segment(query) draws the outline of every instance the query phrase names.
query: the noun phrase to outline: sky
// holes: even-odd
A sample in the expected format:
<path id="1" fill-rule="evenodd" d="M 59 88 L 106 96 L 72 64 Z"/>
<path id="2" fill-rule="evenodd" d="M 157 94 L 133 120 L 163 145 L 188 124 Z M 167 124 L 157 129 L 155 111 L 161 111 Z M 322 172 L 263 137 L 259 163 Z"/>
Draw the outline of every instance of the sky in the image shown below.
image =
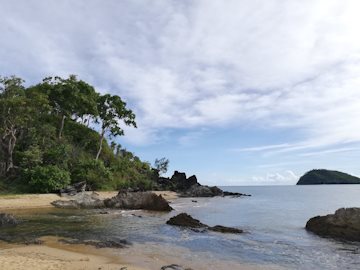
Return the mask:
<path id="1" fill-rule="evenodd" d="M 27 85 L 35 84 L 47 76 L 66 76 L 73 74 L 93 85 L 99 92 L 116 94 L 122 97 L 137 116 L 138 129 L 125 128 L 125 136 L 116 139 L 121 145 L 141 158 L 152 163 L 157 158 L 165 157 L 170 160 L 169 175 L 175 170 L 197 175 L 199 181 L 204 184 L 229 185 L 292 185 L 307 171 L 316 168 L 334 169 L 360 176 L 359 160 L 360 156 L 360 0 L 182 0 L 106 0 L 0 0 L 0 76 L 16 75 L 25 79 Z"/>

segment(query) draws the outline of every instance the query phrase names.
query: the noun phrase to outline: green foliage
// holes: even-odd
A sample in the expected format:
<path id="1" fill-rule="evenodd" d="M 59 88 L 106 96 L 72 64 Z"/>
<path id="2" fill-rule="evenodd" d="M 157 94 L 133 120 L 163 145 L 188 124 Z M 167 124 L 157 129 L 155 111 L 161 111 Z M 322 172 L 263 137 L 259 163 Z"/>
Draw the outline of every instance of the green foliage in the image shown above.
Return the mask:
<path id="1" fill-rule="evenodd" d="M 65 79 L 58 77 L 49 77 L 34 86 L 24 87 L 22 79 L 15 76 L 0 78 L 0 189 L 5 189 L 12 192 L 52 192 L 59 189 L 72 182 L 86 181 L 94 190 L 115 189 L 131 187 L 143 189 L 151 189 L 153 185 L 153 171 L 150 165 L 124 149 L 113 140 L 109 146 L 107 138 L 113 139 L 124 134 L 122 126 L 126 125 L 136 127 L 135 114 L 126 107 L 126 103 L 118 96 L 109 94 L 101 95 L 89 84 L 72 75 Z M 95 131 L 94 127 L 101 127 L 100 132 Z"/>
<path id="2" fill-rule="evenodd" d="M 65 170 L 61 169 L 55 165 L 49 165 L 45 166 L 35 166 L 34 168 L 25 170 L 25 175 L 28 180 L 28 185 L 29 183 L 30 188 L 33 192 L 46 193 L 53 192 L 66 186 L 70 184 L 70 174 Z"/>
<path id="3" fill-rule="evenodd" d="M 111 184 L 112 178 L 112 174 L 110 170 L 104 166 L 103 162 L 99 160 L 89 159 L 91 160 L 83 160 L 74 166 L 73 170 L 71 173 L 71 177 L 74 182 L 86 181 L 89 186 L 94 190 L 101 189 L 108 189 Z"/>

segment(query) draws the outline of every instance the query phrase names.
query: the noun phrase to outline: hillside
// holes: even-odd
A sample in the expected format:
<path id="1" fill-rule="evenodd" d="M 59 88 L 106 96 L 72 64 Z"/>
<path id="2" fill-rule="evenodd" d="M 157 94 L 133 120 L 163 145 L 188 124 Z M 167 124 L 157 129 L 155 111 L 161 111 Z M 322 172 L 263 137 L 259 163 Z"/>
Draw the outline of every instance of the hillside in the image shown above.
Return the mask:
<path id="1" fill-rule="evenodd" d="M 137 187 L 141 189 L 148 189 L 152 188 L 153 171 L 149 163 L 144 162 L 116 142 L 116 137 L 124 134 L 123 126 L 132 126 L 136 128 L 135 115 L 126 105 L 119 96 L 106 94 L 102 95 L 96 91 L 94 87 L 72 75 L 66 79 L 58 78 L 45 78 L 42 82 L 29 87 L 25 87 L 21 78 L 13 77 L 0 77 L 0 193 L 34 192 L 43 193 L 54 192 L 72 183 L 86 181 L 92 190 L 115 190 L 128 187 Z"/>
<path id="2" fill-rule="evenodd" d="M 306 173 L 301 177 L 300 178 L 297 184 L 298 185 L 309 185 L 330 184 L 360 184 L 360 178 L 341 172 L 322 169 L 315 169 L 317 170 L 312 170 Z"/>

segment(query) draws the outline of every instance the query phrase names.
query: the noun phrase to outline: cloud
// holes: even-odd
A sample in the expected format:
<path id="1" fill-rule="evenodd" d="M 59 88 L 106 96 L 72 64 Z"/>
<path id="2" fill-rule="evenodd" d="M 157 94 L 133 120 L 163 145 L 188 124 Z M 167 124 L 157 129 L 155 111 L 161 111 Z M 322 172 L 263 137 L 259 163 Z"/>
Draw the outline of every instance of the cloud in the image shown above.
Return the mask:
<path id="1" fill-rule="evenodd" d="M 360 111 L 360 37 L 357 32 L 360 19 L 357 13 L 360 5 L 356 0 L 342 1 L 328 0 L 306 1 L 252 1 L 248 0 L 210 1 L 114 1 L 60 1 L 55 4 L 39 0 L 1 1 L 0 30 L 2 34 L 0 42 L 0 73 L 4 75 L 17 74 L 33 83 L 48 75 L 58 74 L 64 76 L 73 72 L 102 90 L 120 94 L 136 112 L 139 129 L 127 132 L 126 141 L 136 144 L 144 144 L 158 142 L 164 129 L 185 129 L 216 127 L 240 127 L 249 123 L 260 128 L 285 128 L 298 130 L 302 138 L 296 142 L 285 142 L 268 149 L 255 146 L 245 151 L 277 150 L 286 151 L 360 141 L 359 125 Z"/>
<path id="2" fill-rule="evenodd" d="M 287 170 L 283 172 L 270 172 L 265 175 L 267 176 L 253 176 L 252 179 L 254 183 L 255 184 L 259 185 L 264 184 L 264 185 L 273 184 L 295 184 L 296 182 L 299 178 L 294 172 L 290 170 Z"/>

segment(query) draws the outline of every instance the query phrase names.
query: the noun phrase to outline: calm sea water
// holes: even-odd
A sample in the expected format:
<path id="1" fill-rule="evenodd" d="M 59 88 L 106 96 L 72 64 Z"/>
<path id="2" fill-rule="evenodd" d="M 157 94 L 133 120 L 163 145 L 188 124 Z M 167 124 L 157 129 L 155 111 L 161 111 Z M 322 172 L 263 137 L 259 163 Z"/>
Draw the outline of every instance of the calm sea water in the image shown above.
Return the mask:
<path id="1" fill-rule="evenodd" d="M 253 197 L 231 198 L 196 198 L 197 202 L 192 202 L 191 198 L 183 198 L 176 200 L 173 204 L 175 211 L 169 214 L 137 211 L 125 211 L 113 210 L 107 215 L 101 215 L 98 210 L 69 210 L 49 209 L 31 213 L 19 213 L 27 222 L 14 229 L 8 229 L 0 231 L 0 239 L 21 239 L 46 235 L 64 236 L 85 239 L 97 239 L 101 240 L 119 238 L 125 238 L 135 243 L 155 243 L 170 246 L 186 247 L 190 254 L 177 254 L 186 258 L 205 253 L 213 258 L 257 265 L 275 265 L 288 269 L 360 269 L 360 243 L 343 242 L 319 237 L 306 231 L 304 227 L 308 219 L 314 216 L 332 213 L 337 209 L 343 207 L 360 207 L 360 185 L 330 185 L 328 186 L 282 186 L 224 187 L 225 190 L 241 192 L 251 194 Z M 165 225 L 166 219 L 180 212 L 186 212 L 205 223 L 211 225 L 221 225 L 237 227 L 242 229 L 246 232 L 240 235 L 222 234 L 211 232 L 200 233 Z"/>

